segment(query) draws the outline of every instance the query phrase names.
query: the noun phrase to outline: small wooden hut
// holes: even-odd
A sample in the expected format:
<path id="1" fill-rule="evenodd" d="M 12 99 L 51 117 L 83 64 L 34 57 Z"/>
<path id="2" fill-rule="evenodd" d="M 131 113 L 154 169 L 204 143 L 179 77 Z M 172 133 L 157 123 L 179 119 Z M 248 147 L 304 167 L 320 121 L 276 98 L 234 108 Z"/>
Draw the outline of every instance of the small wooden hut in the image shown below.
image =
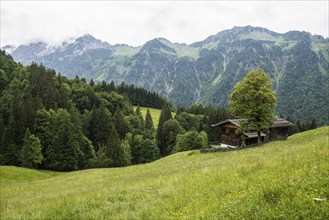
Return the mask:
<path id="1" fill-rule="evenodd" d="M 247 132 L 239 133 L 238 130 L 243 119 L 227 119 L 227 120 L 220 122 L 216 124 L 212 125 L 213 127 L 217 126 L 221 126 L 221 143 L 234 146 L 241 146 L 245 145 L 247 146 L 256 145 L 257 141 L 258 135 L 256 131 L 251 130 Z M 288 135 L 288 128 L 294 124 L 288 121 L 278 117 L 276 117 L 275 121 L 269 128 L 269 133 L 265 134 L 261 131 L 261 139 L 262 143 L 277 140 L 283 140 L 287 139 Z"/>

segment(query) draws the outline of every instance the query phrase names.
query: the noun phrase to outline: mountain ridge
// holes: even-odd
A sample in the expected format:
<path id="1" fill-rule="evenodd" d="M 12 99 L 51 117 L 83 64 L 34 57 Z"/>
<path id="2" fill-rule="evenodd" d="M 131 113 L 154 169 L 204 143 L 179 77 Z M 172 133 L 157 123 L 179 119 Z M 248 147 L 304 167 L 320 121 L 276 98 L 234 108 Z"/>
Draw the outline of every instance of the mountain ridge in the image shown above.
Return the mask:
<path id="1" fill-rule="evenodd" d="M 328 109 L 329 59 L 328 39 L 321 36 L 299 31 L 290 31 L 282 34 L 260 27 L 245 26 L 224 30 L 192 44 L 174 43 L 164 38 L 157 38 L 147 41 L 144 45 L 137 47 L 121 44 L 112 45 L 88 35 L 77 38 L 74 42 L 63 45 L 52 51 L 43 44 L 35 45 L 20 51 L 18 46 L 12 53 L 14 59 L 25 64 L 32 62 L 42 63 L 48 67 L 54 69 L 71 78 L 77 76 L 98 81 L 113 81 L 117 84 L 123 83 L 134 84 L 159 93 L 167 97 L 177 106 L 187 106 L 193 103 L 210 104 L 221 107 L 227 107 L 229 95 L 234 85 L 246 75 L 250 69 L 261 67 L 270 75 L 273 87 L 278 97 L 276 113 L 302 120 L 318 119 L 319 124 L 328 124 L 328 117 L 325 113 Z"/>

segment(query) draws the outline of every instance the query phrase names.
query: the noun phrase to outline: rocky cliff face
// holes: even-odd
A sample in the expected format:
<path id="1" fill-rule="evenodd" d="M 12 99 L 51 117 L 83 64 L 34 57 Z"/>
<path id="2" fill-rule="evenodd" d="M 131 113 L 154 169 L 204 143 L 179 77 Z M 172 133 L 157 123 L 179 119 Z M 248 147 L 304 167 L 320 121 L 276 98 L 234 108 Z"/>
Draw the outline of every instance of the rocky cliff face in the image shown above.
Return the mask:
<path id="1" fill-rule="evenodd" d="M 173 43 L 165 39 L 161 38 L 150 40 L 140 47 L 133 47 L 126 45 L 111 45 L 96 39 L 89 35 L 78 38 L 73 42 L 64 44 L 58 47 L 50 47 L 44 43 L 36 43 L 16 48 L 11 48 L 14 59 L 25 64 L 32 62 L 41 62 L 45 65 L 56 70 L 69 77 L 79 76 L 98 81 L 113 81 L 117 84 L 123 82 L 137 85 L 164 95 L 170 99 L 175 105 L 187 106 L 195 102 L 223 107 L 227 107 L 229 96 L 235 84 L 241 80 L 253 68 L 261 67 L 270 75 L 277 98 L 277 113 L 297 119 L 304 120 L 316 119 L 318 123 L 323 124 L 328 123 L 328 116 L 327 112 L 329 108 L 328 92 L 329 78 L 329 51 L 328 47 L 329 39 L 303 32 L 293 31 L 281 34 L 262 28 L 248 26 L 233 28 L 208 37 L 205 41 L 196 42 L 190 45 Z"/>

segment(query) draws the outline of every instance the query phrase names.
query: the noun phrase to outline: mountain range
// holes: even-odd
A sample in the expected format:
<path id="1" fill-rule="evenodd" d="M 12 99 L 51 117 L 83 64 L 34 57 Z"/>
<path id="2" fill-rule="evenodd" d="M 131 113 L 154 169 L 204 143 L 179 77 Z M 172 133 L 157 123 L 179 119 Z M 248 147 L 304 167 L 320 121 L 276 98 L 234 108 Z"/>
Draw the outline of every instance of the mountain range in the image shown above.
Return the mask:
<path id="1" fill-rule="evenodd" d="M 328 124 L 329 98 L 329 39 L 321 36 L 299 31 L 291 31 L 281 34 L 260 27 L 244 26 L 222 31 L 201 41 L 190 44 L 173 43 L 163 38 L 152 39 L 139 47 L 134 47 L 124 44 L 112 45 L 95 38 L 90 35 L 85 35 L 70 42 L 64 42 L 58 46 L 51 46 L 43 42 L 39 42 L 14 47 L 9 45 L 2 48 L 12 55 L 15 60 L 25 65 L 35 62 L 43 64 L 71 78 L 76 76 L 83 77 L 89 80 L 110 82 L 132 84 L 157 92 L 165 96 L 176 106 L 188 106 L 194 103 L 209 104 L 220 107 L 228 107 L 229 96 L 235 84 L 243 79 L 250 69 L 261 67 L 269 74 L 277 97 L 276 113 L 303 121 L 315 119 L 319 125 Z"/>

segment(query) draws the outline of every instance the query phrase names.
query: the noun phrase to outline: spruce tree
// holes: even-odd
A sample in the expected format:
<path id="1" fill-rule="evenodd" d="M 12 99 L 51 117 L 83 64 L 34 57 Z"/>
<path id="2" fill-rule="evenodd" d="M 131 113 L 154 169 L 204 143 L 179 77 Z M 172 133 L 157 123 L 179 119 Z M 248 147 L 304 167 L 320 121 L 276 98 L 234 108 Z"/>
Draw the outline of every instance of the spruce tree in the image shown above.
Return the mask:
<path id="1" fill-rule="evenodd" d="M 96 152 L 98 152 L 102 146 L 104 146 L 108 141 L 108 136 L 109 138 L 112 122 L 111 113 L 103 106 L 101 106 L 98 110 L 95 106 L 92 111 L 90 123 L 88 127 L 89 127 L 89 135 L 88 137 L 92 142 Z"/>
<path id="2" fill-rule="evenodd" d="M 125 153 L 121 145 L 120 139 L 118 134 L 114 126 L 112 125 L 111 124 L 111 129 L 109 137 L 108 142 L 106 145 L 106 147 L 105 152 L 106 156 L 112 160 L 112 164 L 111 165 L 115 167 L 125 166 L 126 165 L 125 160 Z"/>
<path id="3" fill-rule="evenodd" d="M 32 168 L 38 168 L 38 167 L 41 163 L 43 159 L 41 143 L 39 139 L 33 135 L 32 136 L 29 129 L 27 129 L 25 135 L 23 143 L 23 146 L 20 154 L 20 158 L 23 167 Z"/>
<path id="4" fill-rule="evenodd" d="M 66 110 L 62 109 L 58 109 L 56 113 L 55 117 L 52 121 L 54 122 L 54 134 L 51 145 L 48 147 L 46 152 L 47 156 L 45 159 L 45 164 L 48 169 L 63 171 L 67 171 L 76 170 L 78 167 L 78 154 L 77 156 L 78 148 L 78 143 L 74 139 L 73 128 L 73 124 L 71 121 L 70 114 Z"/>
<path id="5" fill-rule="evenodd" d="M 138 106 L 135 112 L 136 114 L 140 119 L 142 123 L 142 126 L 144 126 L 144 120 L 140 107 Z"/>
<path id="6" fill-rule="evenodd" d="M 132 130 L 131 126 L 129 122 L 125 117 L 120 108 L 119 109 L 118 107 L 113 116 L 113 123 L 118 133 L 121 140 L 123 140 L 124 139 L 126 134 Z"/>
<path id="7" fill-rule="evenodd" d="M 13 116 L 10 116 L 8 125 L 5 126 L 2 137 L 2 142 L 0 152 L 0 164 L 5 165 L 19 165 L 19 153 L 21 149 L 17 139 L 20 135 L 20 130 L 18 130 L 16 121 Z"/>
<path id="8" fill-rule="evenodd" d="M 164 141 L 163 128 L 163 124 L 167 121 L 171 119 L 172 119 L 171 109 L 170 108 L 169 104 L 166 103 L 163 107 L 161 111 L 156 135 L 157 145 L 160 150 L 160 154 L 163 155 L 165 155 L 166 152 L 165 151 L 166 147 Z"/>
<path id="9" fill-rule="evenodd" d="M 108 91 L 116 92 L 116 88 L 114 83 L 112 80 L 108 87 Z"/>
<path id="10" fill-rule="evenodd" d="M 145 119 L 145 126 L 144 135 L 144 139 L 147 139 L 154 140 L 154 126 L 151 114 L 149 109 L 147 109 L 147 111 Z"/>
<path id="11" fill-rule="evenodd" d="M 41 143 L 42 149 L 42 153 L 45 158 L 48 156 L 46 154 L 48 146 L 50 146 L 52 143 L 53 138 L 55 134 L 54 131 L 54 126 L 53 128 L 54 123 L 53 121 L 56 113 L 51 109 L 49 112 L 44 109 L 39 109 L 36 113 L 34 125 L 34 133 L 36 137 L 38 137 Z"/>
<path id="12" fill-rule="evenodd" d="M 126 136 L 125 141 L 127 141 L 130 147 L 131 151 L 131 160 L 133 164 L 138 164 L 139 153 L 140 145 L 143 140 L 143 136 L 141 135 L 129 133 Z"/>
<path id="13" fill-rule="evenodd" d="M 146 113 L 145 120 L 145 129 L 147 130 L 154 131 L 154 126 L 151 114 L 149 109 L 148 108 Z"/>
<path id="14" fill-rule="evenodd" d="M 95 157 L 95 153 L 94 148 L 91 141 L 83 134 L 81 119 L 81 115 L 80 114 L 74 107 L 70 108 L 70 114 L 71 120 L 73 124 L 73 138 L 76 143 L 78 143 L 77 155 L 78 157 L 78 165 L 79 169 L 83 169 L 87 167 L 88 163 L 88 160 L 93 158 Z"/>

